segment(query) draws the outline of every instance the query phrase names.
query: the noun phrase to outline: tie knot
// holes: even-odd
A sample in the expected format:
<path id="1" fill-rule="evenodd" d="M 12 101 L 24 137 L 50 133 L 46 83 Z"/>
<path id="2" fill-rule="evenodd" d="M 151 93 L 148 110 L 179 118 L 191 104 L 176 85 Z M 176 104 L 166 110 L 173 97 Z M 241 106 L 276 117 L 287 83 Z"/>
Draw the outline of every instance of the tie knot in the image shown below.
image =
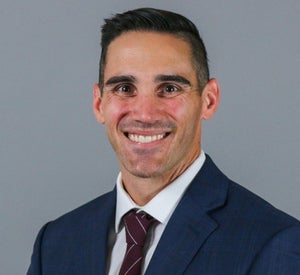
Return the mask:
<path id="1" fill-rule="evenodd" d="M 134 244 L 136 245 L 143 246 L 145 241 L 148 230 L 152 224 L 156 221 L 154 218 L 147 214 L 143 212 L 135 213 L 137 212 L 132 211 L 125 215 L 124 220 L 126 232 L 126 242 L 129 244 Z"/>

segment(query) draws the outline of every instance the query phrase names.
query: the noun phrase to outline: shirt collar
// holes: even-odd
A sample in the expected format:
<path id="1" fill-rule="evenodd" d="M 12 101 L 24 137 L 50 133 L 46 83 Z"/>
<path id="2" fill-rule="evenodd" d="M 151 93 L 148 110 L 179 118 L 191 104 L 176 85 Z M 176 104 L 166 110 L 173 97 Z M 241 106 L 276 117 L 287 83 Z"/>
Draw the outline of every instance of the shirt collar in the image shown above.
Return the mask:
<path id="1" fill-rule="evenodd" d="M 117 190 L 116 212 L 115 221 L 115 230 L 117 234 L 120 229 L 121 220 L 124 214 L 125 214 L 132 209 L 138 209 L 138 211 L 144 211 L 153 217 L 161 223 L 166 223 L 171 215 L 175 209 L 179 201 L 183 195 L 186 189 L 201 168 L 205 160 L 205 155 L 202 150 L 200 155 L 186 170 L 183 174 L 182 174 L 170 184 L 168 185 L 153 198 L 145 205 L 141 207 L 136 204 L 135 203 L 124 189 L 122 183 L 122 178 L 121 172 L 119 173 L 116 186 Z"/>

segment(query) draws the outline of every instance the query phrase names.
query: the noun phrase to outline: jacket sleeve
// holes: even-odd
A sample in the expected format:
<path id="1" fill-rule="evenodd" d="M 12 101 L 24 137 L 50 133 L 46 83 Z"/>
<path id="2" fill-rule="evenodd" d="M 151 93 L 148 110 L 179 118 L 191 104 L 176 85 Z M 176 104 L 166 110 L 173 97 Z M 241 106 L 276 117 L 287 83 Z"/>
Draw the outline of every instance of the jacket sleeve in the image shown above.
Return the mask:
<path id="1" fill-rule="evenodd" d="M 258 255 L 255 260 L 250 270 L 249 274 L 254 275 L 264 274 L 265 275 L 279 275 L 281 274 L 296 275 L 300 274 L 300 225 L 296 225 L 283 230 L 278 233 L 266 244 L 262 250 Z"/>
<path id="2" fill-rule="evenodd" d="M 47 224 L 43 226 L 39 232 L 34 244 L 33 251 L 31 258 L 31 262 L 28 270 L 26 274 L 29 275 L 42 275 L 42 247 L 43 237 L 48 224 Z"/>

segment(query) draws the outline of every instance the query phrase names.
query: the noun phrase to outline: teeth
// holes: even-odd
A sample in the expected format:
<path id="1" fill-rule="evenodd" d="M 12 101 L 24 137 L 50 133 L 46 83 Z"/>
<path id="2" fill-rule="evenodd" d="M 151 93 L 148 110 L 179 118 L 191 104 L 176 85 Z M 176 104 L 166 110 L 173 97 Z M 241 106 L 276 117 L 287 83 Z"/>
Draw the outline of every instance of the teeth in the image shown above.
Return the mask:
<path id="1" fill-rule="evenodd" d="M 128 136 L 130 140 L 135 142 L 142 143 L 148 143 L 162 139 L 165 136 L 162 134 L 150 136 L 137 135 L 133 134 L 129 134 Z"/>

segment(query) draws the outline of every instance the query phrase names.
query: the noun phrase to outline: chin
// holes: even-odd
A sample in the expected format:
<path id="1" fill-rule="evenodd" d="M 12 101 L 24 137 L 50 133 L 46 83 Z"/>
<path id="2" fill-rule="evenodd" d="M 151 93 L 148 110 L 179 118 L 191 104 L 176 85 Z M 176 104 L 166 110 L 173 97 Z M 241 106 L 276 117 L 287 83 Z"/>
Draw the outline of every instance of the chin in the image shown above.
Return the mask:
<path id="1" fill-rule="evenodd" d="M 145 178 L 153 178 L 158 177 L 162 175 L 162 172 L 160 168 L 161 166 L 154 168 L 156 167 L 152 167 L 144 165 L 143 166 L 136 167 L 138 166 L 133 167 L 127 166 L 127 168 L 126 170 L 132 175 L 136 177 L 147 179 Z"/>
<path id="2" fill-rule="evenodd" d="M 160 176 L 161 173 L 157 172 L 149 171 L 142 170 L 144 171 L 137 170 L 139 171 L 134 170 L 136 171 L 129 171 L 131 174 L 137 177 L 146 179 L 147 178 L 152 178 Z"/>

